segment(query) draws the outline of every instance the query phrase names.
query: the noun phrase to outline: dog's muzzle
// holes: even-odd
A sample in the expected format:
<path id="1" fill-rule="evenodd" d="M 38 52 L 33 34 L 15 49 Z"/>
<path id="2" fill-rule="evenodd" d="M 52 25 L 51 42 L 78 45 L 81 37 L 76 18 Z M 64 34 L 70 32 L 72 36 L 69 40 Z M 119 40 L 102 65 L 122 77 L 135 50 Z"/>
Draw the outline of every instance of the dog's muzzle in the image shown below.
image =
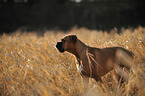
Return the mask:
<path id="1" fill-rule="evenodd" d="M 63 53 L 65 51 L 63 47 L 62 46 L 62 42 L 57 42 L 56 47 L 59 51 L 59 52 Z"/>

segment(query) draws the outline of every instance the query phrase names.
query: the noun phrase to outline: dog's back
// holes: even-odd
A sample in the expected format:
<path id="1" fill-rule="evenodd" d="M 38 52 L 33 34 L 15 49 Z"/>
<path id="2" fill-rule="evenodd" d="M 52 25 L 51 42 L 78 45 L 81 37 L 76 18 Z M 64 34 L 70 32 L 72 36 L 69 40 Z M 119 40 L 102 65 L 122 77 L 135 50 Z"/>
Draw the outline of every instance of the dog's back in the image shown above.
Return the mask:
<path id="1" fill-rule="evenodd" d="M 129 69 L 130 67 L 124 64 L 120 61 L 120 57 L 117 55 L 122 54 L 125 56 L 128 56 L 132 58 L 133 56 L 132 52 L 129 51 L 121 47 L 109 47 L 101 49 L 92 47 L 89 47 L 88 49 L 88 53 L 91 54 L 88 59 L 90 59 L 90 63 L 88 63 L 88 67 L 89 67 L 91 63 L 92 69 L 92 70 L 90 68 L 90 72 L 91 70 L 92 72 L 92 77 L 101 76 L 105 75 L 106 74 L 110 71 L 114 69 L 115 65 L 117 65 L 117 64 L 121 66 L 122 67 L 127 67 Z"/>

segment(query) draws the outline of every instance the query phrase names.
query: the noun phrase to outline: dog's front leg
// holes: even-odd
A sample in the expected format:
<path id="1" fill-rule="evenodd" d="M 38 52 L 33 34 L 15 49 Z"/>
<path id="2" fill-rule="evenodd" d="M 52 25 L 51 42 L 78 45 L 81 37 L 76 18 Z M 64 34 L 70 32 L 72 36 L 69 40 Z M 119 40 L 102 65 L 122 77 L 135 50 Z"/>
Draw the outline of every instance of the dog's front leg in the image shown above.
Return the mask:
<path id="1" fill-rule="evenodd" d="M 89 77 L 82 75 L 83 79 L 84 88 L 84 92 L 85 94 L 88 90 L 89 85 L 88 87 L 89 84 Z"/>

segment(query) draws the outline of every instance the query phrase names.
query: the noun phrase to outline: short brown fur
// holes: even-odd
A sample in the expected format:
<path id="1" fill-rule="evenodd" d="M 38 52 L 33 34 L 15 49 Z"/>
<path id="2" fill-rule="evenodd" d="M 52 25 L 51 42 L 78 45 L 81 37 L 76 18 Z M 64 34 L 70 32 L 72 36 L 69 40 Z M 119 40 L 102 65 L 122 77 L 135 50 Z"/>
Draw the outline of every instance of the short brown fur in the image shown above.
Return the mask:
<path id="1" fill-rule="evenodd" d="M 120 50 L 124 52 L 128 55 L 132 57 L 132 53 L 129 51 L 121 47 L 115 47 L 101 48 L 103 49 L 88 46 L 86 45 L 81 41 L 74 35 L 70 35 L 65 37 L 62 39 L 62 42 L 57 42 L 62 44 L 56 44 L 57 49 L 61 52 L 60 49 L 62 48 L 63 50 L 62 52 L 67 51 L 75 55 L 79 63 L 79 67 L 81 65 L 83 70 L 81 70 L 81 74 L 83 78 L 84 83 L 84 87 L 85 91 L 87 90 L 88 86 L 89 79 L 86 77 L 90 77 L 93 78 L 97 81 L 102 81 L 101 77 L 108 73 L 109 72 L 114 69 L 118 66 L 122 67 L 127 67 L 129 69 L 130 67 L 122 63 L 117 55 L 117 51 Z"/>

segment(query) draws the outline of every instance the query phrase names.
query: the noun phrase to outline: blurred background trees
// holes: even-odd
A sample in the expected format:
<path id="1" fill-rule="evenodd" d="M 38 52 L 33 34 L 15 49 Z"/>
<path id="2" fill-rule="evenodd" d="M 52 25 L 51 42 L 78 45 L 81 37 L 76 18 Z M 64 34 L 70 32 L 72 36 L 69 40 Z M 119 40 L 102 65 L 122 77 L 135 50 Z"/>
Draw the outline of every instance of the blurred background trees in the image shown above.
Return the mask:
<path id="1" fill-rule="evenodd" d="M 0 32 L 10 32 L 14 31 L 19 28 L 26 30 L 30 30 L 49 29 L 57 29 L 66 30 L 74 26 L 82 27 L 86 27 L 90 29 L 98 29 L 107 30 L 111 29 L 115 27 L 119 28 L 124 27 L 135 27 L 140 25 L 143 26 L 145 25 L 145 0 L 0 0 Z"/>

